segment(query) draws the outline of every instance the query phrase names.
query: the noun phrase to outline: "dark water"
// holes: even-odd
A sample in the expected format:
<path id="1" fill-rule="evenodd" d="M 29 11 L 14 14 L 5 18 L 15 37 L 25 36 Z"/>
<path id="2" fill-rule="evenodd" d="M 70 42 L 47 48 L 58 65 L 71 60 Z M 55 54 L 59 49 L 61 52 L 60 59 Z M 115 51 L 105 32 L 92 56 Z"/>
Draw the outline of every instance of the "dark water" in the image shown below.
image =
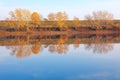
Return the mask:
<path id="1" fill-rule="evenodd" d="M 24 37 L 16 36 L 18 37 L 13 36 L 9 36 L 1 37 L 0 40 L 0 80 L 120 80 L 120 46 L 119 41 L 120 43 L 120 39 L 119 35 L 90 35 L 86 36 L 86 35 L 81 36 L 77 35 L 79 36 L 59 36 L 53 37 L 55 36 L 49 37 L 50 36 L 44 37 L 37 36 L 31 37 Z"/>

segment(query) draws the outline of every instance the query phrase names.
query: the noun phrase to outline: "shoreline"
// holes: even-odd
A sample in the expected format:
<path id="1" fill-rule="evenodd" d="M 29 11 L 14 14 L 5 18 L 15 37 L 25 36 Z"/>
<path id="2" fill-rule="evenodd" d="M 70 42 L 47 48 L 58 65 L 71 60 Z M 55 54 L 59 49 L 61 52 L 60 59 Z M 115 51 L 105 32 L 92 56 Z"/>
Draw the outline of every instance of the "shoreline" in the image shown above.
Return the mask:
<path id="1" fill-rule="evenodd" d="M 87 31 L 89 30 L 79 31 L 37 31 L 23 32 L 11 32 L 0 30 L 0 36 L 11 35 L 73 35 L 80 34 L 78 35 L 87 34 L 94 34 L 98 35 L 107 34 L 119 34 L 120 32 L 119 30 L 111 31 L 113 30 L 99 30 L 93 31 L 91 30 Z"/>

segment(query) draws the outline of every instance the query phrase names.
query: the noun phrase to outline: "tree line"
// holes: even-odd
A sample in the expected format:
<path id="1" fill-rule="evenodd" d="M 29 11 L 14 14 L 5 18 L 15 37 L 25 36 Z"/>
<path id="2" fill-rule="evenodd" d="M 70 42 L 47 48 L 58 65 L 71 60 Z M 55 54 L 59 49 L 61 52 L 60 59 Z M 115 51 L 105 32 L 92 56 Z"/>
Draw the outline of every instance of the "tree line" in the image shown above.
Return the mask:
<path id="1" fill-rule="evenodd" d="M 118 21 L 114 21 L 114 17 L 113 14 L 106 11 L 94 11 L 90 16 L 89 14 L 85 16 L 85 20 L 84 21 L 79 19 L 79 18 L 75 16 L 74 15 L 73 20 L 69 20 L 69 16 L 68 15 L 65 11 L 63 12 L 49 13 L 47 17 L 48 18 L 43 18 L 43 16 L 37 12 L 32 12 L 27 9 L 23 9 L 20 8 L 16 9 L 12 11 L 10 11 L 9 16 L 6 20 L 2 21 L 0 21 L 0 25 L 1 27 L 4 26 L 7 28 L 12 29 L 19 31 L 27 31 L 29 32 L 31 30 L 39 30 L 48 28 L 47 29 L 47 30 L 51 30 L 52 29 L 61 31 L 65 30 L 69 30 L 70 28 L 76 30 L 80 30 L 82 28 L 92 29 L 93 30 L 100 29 L 104 30 L 105 29 L 119 29 L 120 27 L 120 22 Z"/>

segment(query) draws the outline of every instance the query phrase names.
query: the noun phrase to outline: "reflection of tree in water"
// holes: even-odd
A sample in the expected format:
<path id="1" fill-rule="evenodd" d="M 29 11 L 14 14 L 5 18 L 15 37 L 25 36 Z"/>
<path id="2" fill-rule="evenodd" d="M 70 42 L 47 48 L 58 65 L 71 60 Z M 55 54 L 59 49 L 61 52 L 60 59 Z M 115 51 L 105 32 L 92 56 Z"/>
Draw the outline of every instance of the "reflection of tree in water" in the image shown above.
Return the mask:
<path id="1" fill-rule="evenodd" d="M 60 53 L 67 53 L 68 49 L 68 45 L 66 44 L 60 44 L 62 45 L 58 45 L 57 48 L 57 52 Z"/>
<path id="2" fill-rule="evenodd" d="M 75 38 L 73 44 L 73 45 L 75 49 L 79 48 L 79 47 L 81 40 L 79 38 Z"/>
<path id="3" fill-rule="evenodd" d="M 67 53 L 68 49 L 68 44 L 65 44 L 65 43 L 67 40 L 67 38 L 60 38 L 59 40 L 58 38 L 57 45 L 52 44 L 50 45 L 49 46 L 49 50 L 51 53 L 56 52 L 60 53 L 59 54 L 63 53 Z"/>
<path id="4" fill-rule="evenodd" d="M 89 43 L 84 47 L 88 50 L 93 50 L 94 53 L 106 53 L 113 49 L 113 45 L 112 44 L 108 44 L 106 43 L 111 43 L 113 38 L 112 36 L 108 36 L 108 38 L 106 35 L 100 36 L 102 35 L 93 35 L 84 39 L 84 35 L 82 40 L 81 36 L 80 38 L 79 36 L 71 37 L 65 35 L 61 35 L 59 38 L 58 35 L 56 39 L 54 36 L 53 40 L 51 36 L 48 36 L 44 37 L 43 35 L 43 38 L 39 39 L 37 35 L 37 37 L 35 36 L 36 37 L 27 36 L 27 39 L 25 36 L 25 39 L 21 39 L 20 37 L 16 37 L 19 39 L 16 39 L 16 38 L 10 41 L 10 44 L 12 44 L 8 47 L 7 48 L 11 50 L 11 55 L 16 55 L 16 57 L 20 58 L 24 57 L 28 57 L 29 56 L 33 53 L 34 54 L 38 54 L 44 49 L 42 48 L 47 48 L 49 52 L 54 53 L 55 53 L 55 52 L 59 54 L 66 53 L 68 52 L 69 48 L 69 44 L 73 44 L 74 49 L 79 48 L 79 44 L 82 42 Z M 11 45 L 15 45 L 16 46 L 11 46 Z M 40 45 L 44 44 L 43 45 L 43 46 Z"/>
<path id="5" fill-rule="evenodd" d="M 22 46 L 21 45 L 17 46 L 12 46 L 6 47 L 11 50 L 11 55 L 16 55 L 17 58 L 27 57 L 31 55 L 31 46 L 30 45 L 26 45 Z"/>
<path id="6" fill-rule="evenodd" d="M 58 43 L 57 46 L 57 52 L 60 53 L 67 53 L 68 49 L 68 45 L 64 43 L 67 41 L 67 38 L 60 38 L 57 43 Z"/>
<path id="7" fill-rule="evenodd" d="M 16 55 L 17 58 L 21 58 L 28 57 L 33 53 L 34 54 L 38 54 L 41 50 L 41 46 L 39 40 L 37 43 L 35 40 L 35 43 L 33 45 L 27 44 L 26 45 L 24 41 L 18 41 L 18 45 L 16 46 L 8 46 L 7 48 L 11 50 L 11 55 Z M 27 42 L 28 42 L 28 41 L 27 40 Z"/>
<path id="8" fill-rule="evenodd" d="M 43 47 L 41 45 L 42 42 L 39 40 L 32 41 L 32 43 L 30 42 L 30 38 L 31 37 L 27 36 L 27 40 L 16 39 L 16 43 L 14 45 L 16 46 L 7 46 L 7 48 L 11 50 L 11 55 L 14 55 L 18 58 L 22 58 L 29 57 L 33 52 L 33 54 L 37 54 L 41 52 L 43 49 Z M 60 39 L 58 39 L 55 43 L 51 44 L 52 40 L 53 39 L 50 39 L 44 43 L 46 44 L 43 45 L 45 49 L 46 48 L 48 47 L 48 50 L 53 53 L 54 52 L 61 53 L 59 54 L 63 53 L 67 53 L 68 49 L 68 45 L 64 43 L 67 41 L 67 38 L 63 37 L 60 37 Z"/>
<path id="9" fill-rule="evenodd" d="M 111 44 L 100 43 L 98 44 L 88 44 L 84 47 L 88 50 L 92 49 L 94 53 L 106 53 L 112 50 L 113 49 L 113 45 Z"/>
<path id="10" fill-rule="evenodd" d="M 56 45 L 52 44 L 50 45 L 49 46 L 49 51 L 52 53 L 56 52 Z"/>
<path id="11" fill-rule="evenodd" d="M 111 44 L 107 44 L 110 43 L 113 38 L 112 36 L 107 36 L 103 35 L 99 36 L 99 34 L 97 37 L 97 35 L 94 37 L 89 39 L 89 43 L 85 46 L 87 50 L 88 50 L 92 49 L 94 53 L 106 53 L 112 50 L 113 50 L 113 45 Z"/>
<path id="12" fill-rule="evenodd" d="M 41 49 L 42 50 L 41 44 L 38 40 L 38 42 L 36 42 L 33 44 L 31 49 L 34 54 L 36 54 L 40 53 Z"/>

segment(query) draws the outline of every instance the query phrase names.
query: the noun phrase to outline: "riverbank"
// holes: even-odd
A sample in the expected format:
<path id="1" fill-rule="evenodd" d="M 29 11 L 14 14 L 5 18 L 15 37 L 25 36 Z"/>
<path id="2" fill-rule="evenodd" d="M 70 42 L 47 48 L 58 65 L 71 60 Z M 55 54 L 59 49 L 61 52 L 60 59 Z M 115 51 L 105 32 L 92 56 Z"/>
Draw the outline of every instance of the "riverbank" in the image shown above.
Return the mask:
<path id="1" fill-rule="evenodd" d="M 78 35 L 87 34 L 95 34 L 99 35 L 104 34 L 115 34 L 115 33 L 119 34 L 120 32 L 119 30 L 114 30 L 116 31 L 112 30 L 92 30 L 78 31 L 69 31 L 71 30 L 67 31 L 31 31 L 27 32 L 25 31 L 21 32 L 17 32 L 16 30 L 16 32 L 12 32 L 1 30 L 0 31 L 0 36 L 14 35 L 34 35 L 32 36 L 37 35 L 71 35 L 80 34 Z"/>

